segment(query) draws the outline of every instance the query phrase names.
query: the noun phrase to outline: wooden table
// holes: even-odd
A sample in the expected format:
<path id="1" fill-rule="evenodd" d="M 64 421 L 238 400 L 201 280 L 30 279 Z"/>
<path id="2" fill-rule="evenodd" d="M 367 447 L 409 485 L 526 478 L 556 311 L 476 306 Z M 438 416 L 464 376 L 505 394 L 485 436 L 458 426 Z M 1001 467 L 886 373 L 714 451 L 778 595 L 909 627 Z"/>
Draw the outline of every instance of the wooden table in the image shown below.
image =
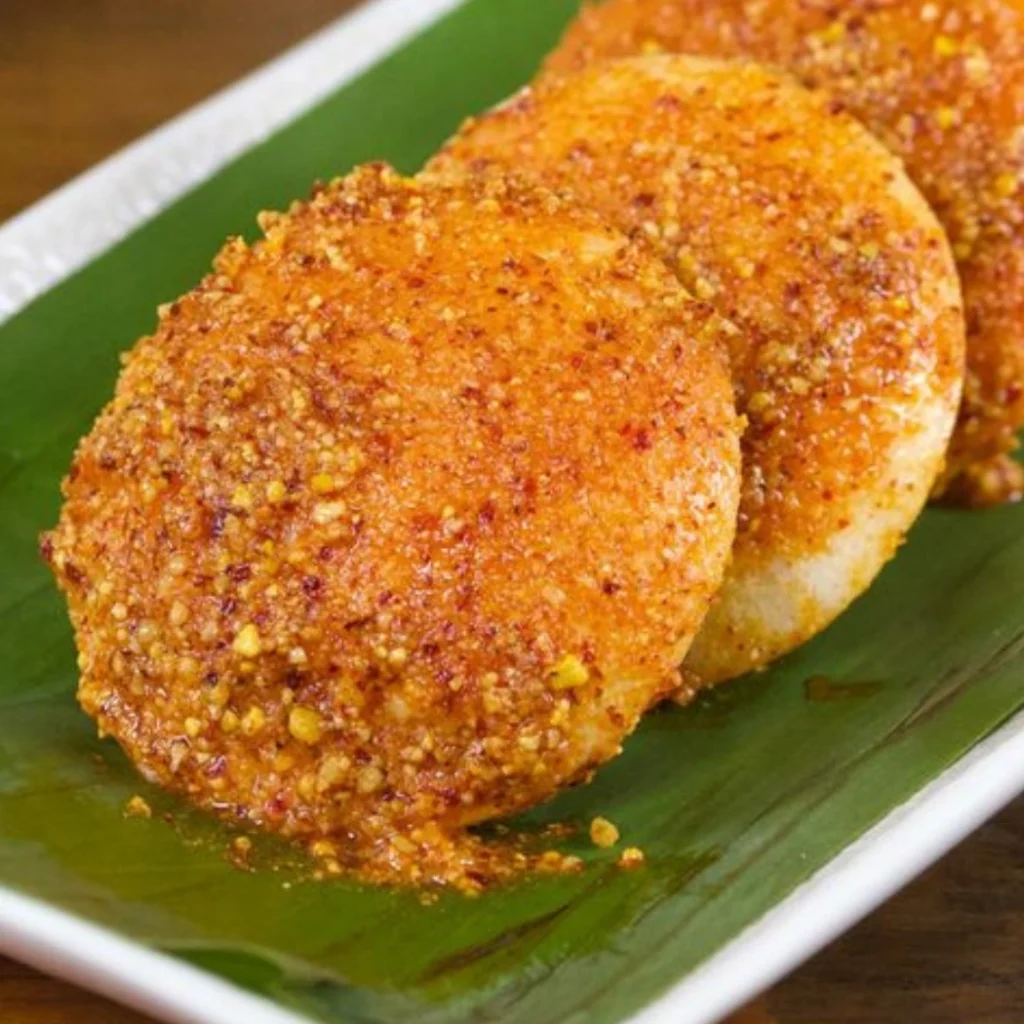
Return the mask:
<path id="1" fill-rule="evenodd" d="M 0 221 L 106 155 L 342 13 L 351 0 L 0 0 Z M 1020 1024 L 1024 1021 L 1024 799 L 896 898 L 738 1017 L 734 1024 Z M 142 1017 L 0 957 L 0 1020 L 5 1024 L 145 1024 Z"/>

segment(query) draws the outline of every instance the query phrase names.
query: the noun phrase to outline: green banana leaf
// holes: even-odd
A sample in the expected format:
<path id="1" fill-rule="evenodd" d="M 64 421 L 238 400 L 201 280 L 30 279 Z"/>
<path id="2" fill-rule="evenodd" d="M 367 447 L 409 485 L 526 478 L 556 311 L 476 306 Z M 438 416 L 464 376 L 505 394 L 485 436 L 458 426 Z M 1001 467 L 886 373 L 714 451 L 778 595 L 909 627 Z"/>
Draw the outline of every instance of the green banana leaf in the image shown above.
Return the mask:
<path id="1" fill-rule="evenodd" d="M 369 889 L 344 881 L 314 882 L 297 852 L 257 837 L 254 871 L 238 870 L 225 854 L 231 832 L 143 783 L 111 742 L 101 742 L 75 703 L 75 654 L 64 608 L 37 554 L 37 534 L 56 520 L 59 481 L 77 440 L 111 392 L 119 353 L 153 325 L 155 306 L 192 286 L 228 233 L 253 234 L 255 213 L 307 192 L 311 182 L 376 157 L 413 171 L 464 116 L 494 103 L 528 78 L 573 11 L 575 0 L 471 0 L 441 22 L 243 157 L 0 328 L 0 883 L 95 921 L 319 1020 L 334 1022 L 617 1021 L 627 1017 L 703 961 L 1024 705 L 1024 506 L 974 514 L 930 510 L 876 586 L 830 631 L 770 672 L 713 692 L 689 708 L 656 711 L 593 785 L 567 793 L 515 823 L 528 830 L 563 821 L 581 826 L 563 845 L 587 862 L 580 875 L 533 878 L 475 900 L 449 894 L 427 907 L 412 893 Z M 625 872 L 587 840 L 586 823 L 598 813 L 618 823 L 625 842 L 647 852 L 646 867 Z M 155 808 L 152 819 L 124 818 L 123 804 L 138 792 Z"/>

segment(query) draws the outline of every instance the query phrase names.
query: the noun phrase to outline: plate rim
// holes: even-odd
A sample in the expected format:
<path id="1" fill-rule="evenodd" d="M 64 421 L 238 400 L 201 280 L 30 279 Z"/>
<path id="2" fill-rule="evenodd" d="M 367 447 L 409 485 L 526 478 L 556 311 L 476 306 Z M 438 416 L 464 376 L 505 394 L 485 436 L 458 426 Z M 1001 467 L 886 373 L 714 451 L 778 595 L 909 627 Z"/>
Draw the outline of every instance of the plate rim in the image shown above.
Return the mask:
<path id="1" fill-rule="evenodd" d="M 0 225 L 0 325 L 226 165 L 467 0 L 370 0 L 278 57 L 111 156 Z M 632 1017 L 631 1024 L 713 1024 L 761 992 L 857 922 L 1024 791 L 1024 712 L 1019 712 L 851 844 L 754 923 Z M 0 884 L 0 952 L 173 1024 L 310 1024 L 310 1020 L 204 970 L 38 899 Z M 104 210 L 103 218 L 89 222 L 89 210 Z"/>
<path id="2" fill-rule="evenodd" d="M 147 1015 L 174 1024 L 312 1024 L 309 1017 L 297 1015 L 266 998 L 254 994 L 214 974 L 33 897 L 0 885 L 0 951 L 45 973 L 93 991 Z"/>
<path id="3" fill-rule="evenodd" d="M 468 0 L 366 0 L 360 5 L 282 53 L 89 168 L 0 224 L 0 324 L 6 322 L 37 298 L 98 257 L 234 160 L 374 65 Z"/>
<path id="4" fill-rule="evenodd" d="M 952 849 L 1024 791 L 1024 711 L 1019 711 L 968 750 L 961 758 L 895 808 L 707 960 L 632 1017 L 629 1024 L 713 1024 L 756 997 L 860 921 Z M 731 978 L 732 990 L 725 992 Z"/>

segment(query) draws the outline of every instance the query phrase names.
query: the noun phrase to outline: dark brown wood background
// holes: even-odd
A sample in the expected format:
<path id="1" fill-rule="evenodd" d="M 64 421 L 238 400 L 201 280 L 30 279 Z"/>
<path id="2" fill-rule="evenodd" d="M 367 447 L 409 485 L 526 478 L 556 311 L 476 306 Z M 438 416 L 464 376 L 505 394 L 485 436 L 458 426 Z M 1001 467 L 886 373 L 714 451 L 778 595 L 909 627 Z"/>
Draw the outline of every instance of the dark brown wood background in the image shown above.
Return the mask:
<path id="1" fill-rule="evenodd" d="M 5 219 L 105 156 L 356 5 L 350 0 L 0 0 L 0 220 Z M 891 902 L 738 1017 L 744 1024 L 1024 1024 L 1024 804 L 1021 800 Z M 144 1018 L 0 957 L 0 1020 L 6 1024 L 144 1024 Z"/>

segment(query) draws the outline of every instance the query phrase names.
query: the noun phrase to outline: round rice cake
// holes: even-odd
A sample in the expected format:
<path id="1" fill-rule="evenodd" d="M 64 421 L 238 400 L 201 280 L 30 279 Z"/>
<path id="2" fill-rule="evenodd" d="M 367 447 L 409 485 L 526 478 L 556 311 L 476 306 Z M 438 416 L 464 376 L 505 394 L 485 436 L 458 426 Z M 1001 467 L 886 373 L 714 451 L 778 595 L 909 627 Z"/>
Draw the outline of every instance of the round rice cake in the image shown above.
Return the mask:
<path id="1" fill-rule="evenodd" d="M 951 241 L 962 282 L 968 334 L 967 368 L 963 404 L 939 490 L 958 503 L 985 505 L 1024 495 L 1024 471 L 1006 454 L 1015 450 L 1024 420 L 1024 179 L 1024 5 L 1018 0 L 849 0 L 841 4 L 788 0 L 609 0 L 585 7 L 545 66 L 547 74 L 562 75 L 608 58 L 661 51 L 722 58 L 749 58 L 791 70 L 806 86 L 823 89 L 861 121 L 905 163 L 909 175 L 936 212 Z"/>
<path id="2" fill-rule="evenodd" d="M 964 330 L 956 272 L 941 227 L 894 157 L 859 124 L 785 74 L 753 64 L 656 55 L 605 63 L 527 90 L 502 107 L 468 124 L 431 164 L 431 174 L 452 179 L 513 166 L 573 195 L 658 251 L 687 287 L 737 327 L 730 347 L 740 410 L 749 420 L 743 443 L 744 472 L 738 536 L 726 582 L 686 665 L 704 683 L 718 682 L 764 665 L 818 633 L 867 587 L 895 551 L 926 501 L 942 465 L 963 382 Z"/>
<path id="3" fill-rule="evenodd" d="M 739 485 L 739 432 L 719 320 L 709 306 L 687 295 L 660 260 L 592 214 L 539 188 L 503 179 L 446 186 L 418 182 L 373 165 L 328 185 L 284 215 L 262 215 L 263 240 L 228 242 L 200 287 L 162 310 L 159 325 L 128 356 L 115 396 L 75 454 L 58 527 L 42 543 L 68 600 L 79 650 L 81 703 L 147 777 L 233 819 L 296 836 L 347 836 L 345 857 L 378 857 L 392 872 L 422 872 L 428 838 L 544 800 L 616 754 L 644 710 L 668 691 L 723 575 L 735 530 Z"/>

